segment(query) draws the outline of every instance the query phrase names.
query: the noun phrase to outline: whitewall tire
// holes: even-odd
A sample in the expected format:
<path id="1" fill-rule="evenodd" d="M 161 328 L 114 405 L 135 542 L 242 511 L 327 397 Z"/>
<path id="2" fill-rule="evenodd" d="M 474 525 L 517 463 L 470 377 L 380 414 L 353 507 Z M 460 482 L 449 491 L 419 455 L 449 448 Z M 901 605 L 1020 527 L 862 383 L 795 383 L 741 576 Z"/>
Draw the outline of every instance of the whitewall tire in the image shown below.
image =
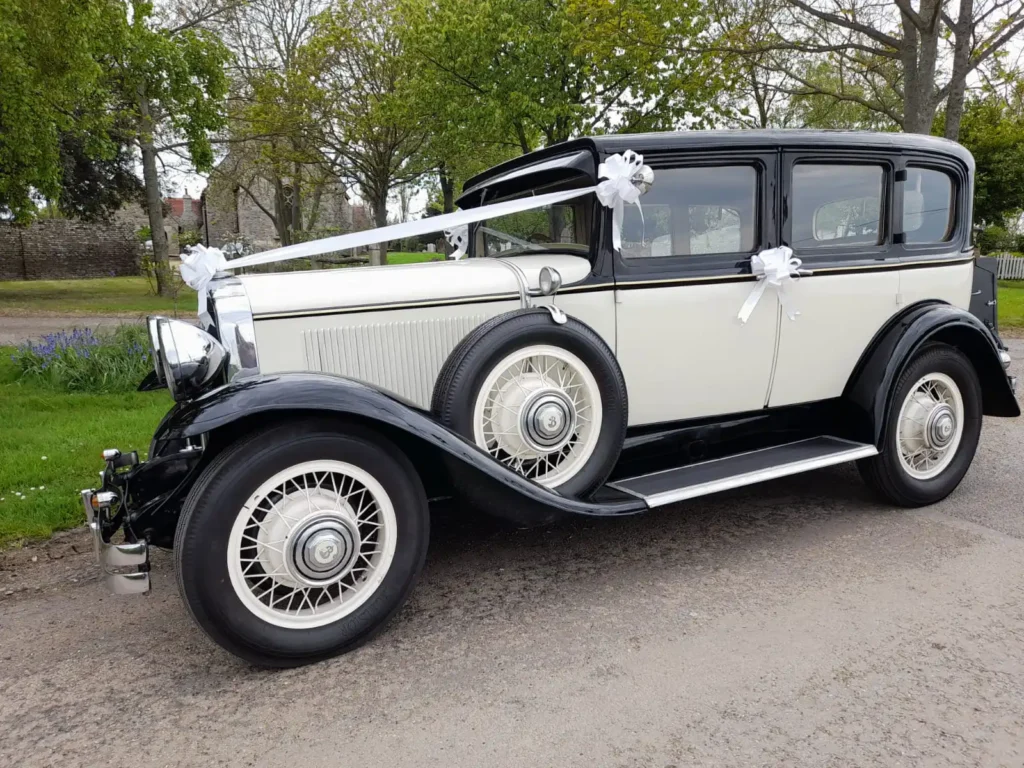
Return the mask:
<path id="1" fill-rule="evenodd" d="M 347 651 L 368 640 L 403 603 L 424 563 L 430 523 L 424 491 L 414 468 L 397 448 L 376 435 L 352 426 L 304 422 L 261 431 L 225 450 L 205 470 L 186 499 L 175 540 L 177 574 L 181 595 L 197 622 L 217 643 L 249 662 L 269 666 L 295 666 Z"/>
<path id="2" fill-rule="evenodd" d="M 625 435 L 628 407 L 624 380 L 611 350 L 591 328 L 571 318 L 564 324 L 556 324 L 547 310 L 517 311 L 494 318 L 471 333 L 454 349 L 437 380 L 432 409 L 441 422 L 470 440 L 495 461 L 537 483 L 570 496 L 584 498 L 603 484 L 617 461 Z M 456 489 L 473 498 L 475 486 L 473 471 L 456 462 L 448 463 Z"/>
<path id="3" fill-rule="evenodd" d="M 979 441 L 982 419 L 981 385 L 970 360 L 955 348 L 942 344 L 932 344 L 916 354 L 897 380 L 892 396 L 885 426 L 883 448 L 878 456 L 857 462 L 862 475 L 870 486 L 888 500 L 901 506 L 914 507 L 934 503 L 946 497 L 957 487 L 970 467 Z"/>

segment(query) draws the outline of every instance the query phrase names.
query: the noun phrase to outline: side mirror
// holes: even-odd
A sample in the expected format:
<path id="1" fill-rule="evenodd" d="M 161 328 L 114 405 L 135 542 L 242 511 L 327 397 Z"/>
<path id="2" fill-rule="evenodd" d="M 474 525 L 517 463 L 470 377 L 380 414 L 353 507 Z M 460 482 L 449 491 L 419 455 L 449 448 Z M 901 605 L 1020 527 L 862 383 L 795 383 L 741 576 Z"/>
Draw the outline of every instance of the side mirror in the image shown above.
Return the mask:
<path id="1" fill-rule="evenodd" d="M 562 279 L 560 274 L 556 269 L 549 267 L 544 267 L 540 270 L 539 277 L 539 294 L 545 296 L 550 296 L 556 293 L 562 284 Z"/>
<path id="2" fill-rule="evenodd" d="M 633 184 L 640 191 L 641 195 L 646 194 L 653 184 L 654 178 L 654 173 L 650 166 L 644 165 L 633 175 L 631 180 Z"/>

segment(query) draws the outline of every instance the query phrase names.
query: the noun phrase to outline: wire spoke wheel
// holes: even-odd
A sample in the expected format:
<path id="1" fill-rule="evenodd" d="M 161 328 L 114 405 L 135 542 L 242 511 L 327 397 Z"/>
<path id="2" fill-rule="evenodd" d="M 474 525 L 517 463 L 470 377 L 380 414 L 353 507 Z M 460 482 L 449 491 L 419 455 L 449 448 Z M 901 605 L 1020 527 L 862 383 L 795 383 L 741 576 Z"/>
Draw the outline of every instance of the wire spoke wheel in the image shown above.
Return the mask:
<path id="1" fill-rule="evenodd" d="M 556 487 L 570 479 L 582 469 L 593 454 L 601 431 L 602 407 L 600 391 L 594 376 L 580 358 L 565 349 L 546 345 L 531 345 L 510 354 L 495 365 L 480 388 L 473 411 L 474 441 L 494 458 L 520 474 L 547 487 Z"/>
<path id="2" fill-rule="evenodd" d="M 965 414 L 964 401 L 959 388 L 951 377 L 942 373 L 929 373 L 918 380 L 910 390 L 903 403 L 898 420 L 897 446 L 900 462 L 905 472 L 915 479 L 924 480 L 934 478 L 944 471 L 955 455 L 963 434 Z"/>
<path id="3" fill-rule="evenodd" d="M 372 595 L 386 575 L 394 557 L 398 527 L 393 504 L 381 484 L 364 469 L 342 461 L 324 460 L 300 463 L 279 472 L 262 484 L 250 497 L 236 516 L 230 535 L 227 557 L 230 582 L 241 602 L 258 617 L 277 626 L 289 628 L 310 628 L 326 625 L 354 612 Z"/>

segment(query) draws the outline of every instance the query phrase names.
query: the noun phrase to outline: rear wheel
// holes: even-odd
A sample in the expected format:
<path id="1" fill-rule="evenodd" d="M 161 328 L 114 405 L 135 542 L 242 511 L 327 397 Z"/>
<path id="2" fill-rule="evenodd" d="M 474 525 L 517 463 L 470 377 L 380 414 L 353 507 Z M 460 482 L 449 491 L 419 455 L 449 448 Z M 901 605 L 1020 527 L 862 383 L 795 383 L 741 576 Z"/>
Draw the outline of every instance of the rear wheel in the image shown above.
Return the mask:
<path id="1" fill-rule="evenodd" d="M 185 503 L 176 538 L 177 573 L 181 594 L 197 622 L 218 644 L 247 661 L 266 666 L 295 666 L 350 650 L 370 638 L 405 601 L 425 559 L 429 526 L 425 495 L 413 467 L 397 449 L 376 435 L 346 430 L 345 435 L 304 423 L 271 429 L 248 438 L 219 456 L 200 477 Z"/>
<path id="2" fill-rule="evenodd" d="M 897 382 L 886 425 L 884 448 L 879 455 L 857 463 L 862 475 L 869 485 L 893 503 L 910 507 L 927 505 L 943 499 L 957 487 L 970 467 L 979 441 L 982 417 L 981 390 L 977 375 L 969 360 L 955 348 L 937 343 L 925 349 L 911 361 Z"/>

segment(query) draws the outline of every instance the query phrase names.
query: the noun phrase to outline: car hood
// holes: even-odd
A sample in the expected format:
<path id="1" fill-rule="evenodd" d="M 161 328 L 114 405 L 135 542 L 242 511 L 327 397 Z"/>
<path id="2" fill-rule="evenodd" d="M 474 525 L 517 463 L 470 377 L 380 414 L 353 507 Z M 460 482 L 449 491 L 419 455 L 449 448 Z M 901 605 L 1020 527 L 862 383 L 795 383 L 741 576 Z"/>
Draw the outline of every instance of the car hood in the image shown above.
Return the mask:
<path id="1" fill-rule="evenodd" d="M 360 267 L 325 270 L 271 273 L 239 276 L 248 296 L 253 315 L 339 310 L 362 306 L 416 304 L 425 302 L 518 294 L 519 288 L 515 272 L 502 262 L 511 262 L 521 269 L 531 288 L 537 288 L 540 270 L 545 266 L 558 270 L 565 286 L 582 281 L 592 271 L 588 259 L 579 256 L 544 253 L 503 258 L 480 258 L 375 267 Z"/>

